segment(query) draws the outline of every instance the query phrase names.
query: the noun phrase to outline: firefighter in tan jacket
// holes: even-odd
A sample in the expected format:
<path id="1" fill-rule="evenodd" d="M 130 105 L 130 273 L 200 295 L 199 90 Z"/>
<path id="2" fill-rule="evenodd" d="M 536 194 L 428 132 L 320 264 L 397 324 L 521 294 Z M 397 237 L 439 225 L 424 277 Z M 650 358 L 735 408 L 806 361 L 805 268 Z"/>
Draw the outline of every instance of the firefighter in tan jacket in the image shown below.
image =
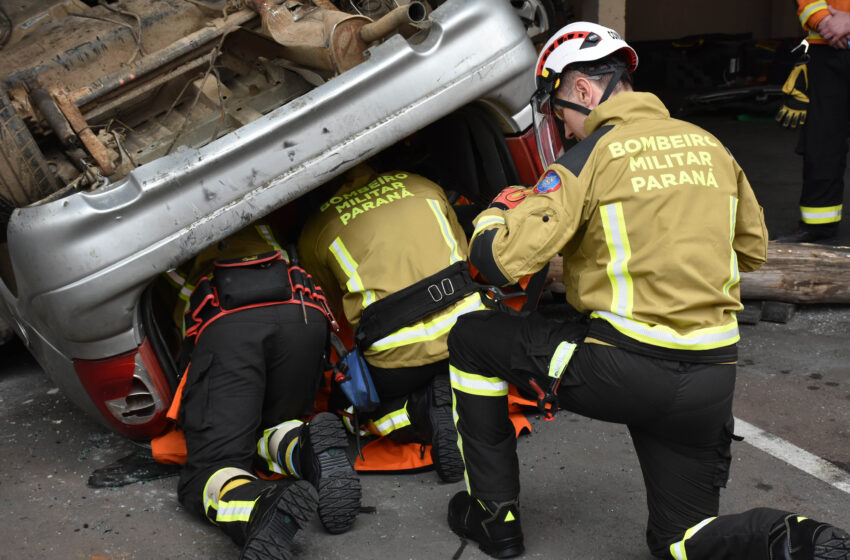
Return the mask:
<path id="1" fill-rule="evenodd" d="M 738 272 L 756 270 L 766 259 L 767 235 L 761 209 L 741 168 L 715 137 L 696 126 L 672 118 L 654 94 L 632 92 L 630 74 L 637 66 L 637 53 L 611 29 L 581 21 L 560 30 L 542 50 L 534 73 L 538 90 L 533 99 L 538 144 L 548 168 L 533 188 L 507 188 L 476 218 L 469 259 L 493 284 L 507 285 L 542 268 L 561 252 L 568 309 L 549 308 L 520 317 L 489 310 L 462 316 L 449 336 L 451 382 L 456 402 L 457 425 L 468 486 L 449 503 L 448 521 L 453 532 L 476 541 L 486 553 L 502 559 L 524 552 L 519 505 L 519 478 L 515 439 L 504 411 L 509 381 L 527 393 L 547 415 L 559 407 L 593 418 L 628 425 L 646 482 L 649 511 L 647 542 L 656 558 L 709 559 L 828 558 L 811 553 L 813 546 L 850 550 L 850 536 L 837 528 L 764 507 L 738 515 L 717 517 L 720 491 L 728 476 L 733 425 L 732 405 L 739 334 L 735 313 L 741 309 Z M 579 141 L 572 149 L 559 154 L 560 141 L 573 137 Z M 808 547 L 808 556 L 785 555 L 792 545 Z M 552 116 L 564 123 L 561 134 Z"/>
<path id="2" fill-rule="evenodd" d="M 381 401 L 377 409 L 367 415 L 380 436 L 388 435 L 400 442 L 417 441 L 432 445 L 432 458 L 439 477 L 450 482 L 459 480 L 464 472 L 451 413 L 451 392 L 448 379 L 448 353 L 446 343 L 448 332 L 460 315 L 484 308 L 480 295 L 469 282 L 458 282 L 467 259 L 467 239 L 441 187 L 423 177 L 403 171 L 376 173 L 366 166 L 359 166 L 350 173 L 346 183 L 322 203 L 303 228 L 299 243 L 300 259 L 325 289 L 331 303 L 341 304 L 346 318 L 360 336 L 358 345 L 366 360 Z M 395 316 L 420 317 L 409 322 L 394 323 Z M 420 308 L 421 313 L 407 314 Z"/>

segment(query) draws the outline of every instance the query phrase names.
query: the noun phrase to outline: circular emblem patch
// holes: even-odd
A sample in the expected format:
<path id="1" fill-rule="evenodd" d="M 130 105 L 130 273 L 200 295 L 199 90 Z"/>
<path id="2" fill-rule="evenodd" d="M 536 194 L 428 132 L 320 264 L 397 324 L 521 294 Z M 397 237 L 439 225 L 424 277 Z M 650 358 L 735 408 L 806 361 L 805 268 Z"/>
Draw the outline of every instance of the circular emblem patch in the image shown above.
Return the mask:
<path id="1" fill-rule="evenodd" d="M 534 192 L 540 194 L 544 194 L 553 192 L 559 189 L 561 185 L 560 177 L 553 171 L 549 171 L 540 179 L 534 189 Z"/>

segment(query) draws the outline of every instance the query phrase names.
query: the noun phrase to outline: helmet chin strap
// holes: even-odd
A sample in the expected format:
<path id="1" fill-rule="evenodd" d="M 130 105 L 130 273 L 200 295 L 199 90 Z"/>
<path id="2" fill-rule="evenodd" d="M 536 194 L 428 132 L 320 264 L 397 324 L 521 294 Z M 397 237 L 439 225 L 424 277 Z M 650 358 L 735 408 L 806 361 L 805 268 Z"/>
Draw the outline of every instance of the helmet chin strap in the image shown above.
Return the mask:
<path id="1" fill-rule="evenodd" d="M 620 80 L 623 74 L 627 70 L 623 67 L 618 65 L 611 69 L 595 74 L 588 75 L 599 75 L 605 73 L 609 73 L 613 74 L 600 99 L 600 104 L 608 99 Z M 585 115 L 589 115 L 591 111 L 586 107 L 579 105 L 575 103 L 563 100 L 553 95 L 551 100 L 553 104 L 575 110 Z"/>

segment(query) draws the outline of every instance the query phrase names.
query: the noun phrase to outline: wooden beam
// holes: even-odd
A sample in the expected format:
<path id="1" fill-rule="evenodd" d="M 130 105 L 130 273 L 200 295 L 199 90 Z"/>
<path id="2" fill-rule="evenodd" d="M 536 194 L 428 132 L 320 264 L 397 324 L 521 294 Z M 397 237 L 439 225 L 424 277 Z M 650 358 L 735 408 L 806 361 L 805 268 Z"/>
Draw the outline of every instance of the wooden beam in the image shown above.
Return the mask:
<path id="1" fill-rule="evenodd" d="M 780 244 L 769 242 L 767 263 L 758 271 L 741 274 L 741 299 L 780 301 L 805 304 L 820 303 L 850 303 L 850 247 L 836 247 L 814 244 Z"/>

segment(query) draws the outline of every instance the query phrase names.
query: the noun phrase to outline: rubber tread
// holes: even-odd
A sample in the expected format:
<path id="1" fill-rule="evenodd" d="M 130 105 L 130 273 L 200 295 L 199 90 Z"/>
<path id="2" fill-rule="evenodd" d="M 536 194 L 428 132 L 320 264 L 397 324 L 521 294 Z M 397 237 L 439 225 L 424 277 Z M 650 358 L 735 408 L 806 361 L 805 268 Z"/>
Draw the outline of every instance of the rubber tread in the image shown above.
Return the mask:
<path id="1" fill-rule="evenodd" d="M 318 511 L 321 523 L 329 533 L 336 534 L 343 533 L 351 528 L 360 509 L 361 493 L 361 483 L 346 454 L 348 443 L 347 433 L 340 419 L 332 413 L 320 413 L 310 421 L 306 427 L 310 452 L 301 456 L 307 458 L 309 464 L 305 466 L 306 478 L 317 488 L 319 500 Z"/>
<path id="2" fill-rule="evenodd" d="M 55 190 L 55 182 L 48 168 L 47 163 L 30 132 L 12 104 L 4 88 L 0 87 L 0 241 L 6 241 L 6 228 L 14 208 L 28 205 L 45 197 Z"/>
<path id="3" fill-rule="evenodd" d="M 450 483 L 456 482 L 462 479 L 465 471 L 465 466 L 457 442 L 458 437 L 451 408 L 452 398 L 452 390 L 448 378 L 443 376 L 434 378 L 431 387 L 431 403 L 429 407 L 429 418 L 432 430 L 432 440 L 431 457 L 437 473 L 441 480 Z"/>
<path id="4" fill-rule="evenodd" d="M 297 530 L 308 525 L 316 510 L 318 498 L 316 489 L 309 482 L 300 480 L 290 483 L 278 496 L 276 504 L 267 511 L 248 537 L 239 560 L 293 560 L 292 542 Z"/>
<path id="5" fill-rule="evenodd" d="M 850 560 L 850 535 L 845 531 L 833 526 L 827 526 L 819 531 L 814 540 L 814 560 Z"/>

